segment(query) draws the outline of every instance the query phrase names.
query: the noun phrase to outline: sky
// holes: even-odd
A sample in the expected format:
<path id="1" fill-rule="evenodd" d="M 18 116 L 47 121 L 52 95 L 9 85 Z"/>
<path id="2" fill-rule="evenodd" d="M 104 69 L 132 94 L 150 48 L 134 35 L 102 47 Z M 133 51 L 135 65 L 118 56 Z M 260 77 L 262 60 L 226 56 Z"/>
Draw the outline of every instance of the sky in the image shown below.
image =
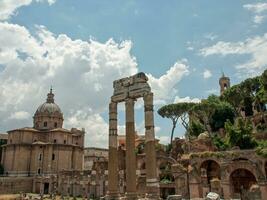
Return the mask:
<path id="1" fill-rule="evenodd" d="M 198 102 L 212 94 L 219 95 L 219 86 L 218 81 L 223 71 L 231 80 L 231 85 L 236 84 L 247 78 L 261 74 L 267 66 L 267 0 L 257 0 L 226 0 L 222 1 L 206 0 L 199 1 L 189 0 L 157 0 L 151 1 L 130 0 L 0 0 L 0 133 L 17 128 L 32 126 L 32 117 L 38 106 L 44 102 L 52 84 L 55 95 L 55 101 L 60 107 L 64 115 L 64 128 L 85 128 L 86 132 L 85 146 L 107 147 L 108 135 L 108 106 L 113 90 L 113 81 L 140 72 L 146 72 L 154 95 L 155 125 L 156 137 L 160 139 L 162 143 L 168 143 L 171 130 L 171 121 L 161 118 L 157 113 L 158 108 L 166 104 L 178 102 Z M 138 133 L 144 134 L 144 110 L 142 100 L 138 100 L 135 107 L 136 129 Z M 119 106 L 119 134 L 125 134 L 125 116 L 123 102 Z M 184 129 L 179 125 L 175 132 L 175 137 L 183 137 Z"/>

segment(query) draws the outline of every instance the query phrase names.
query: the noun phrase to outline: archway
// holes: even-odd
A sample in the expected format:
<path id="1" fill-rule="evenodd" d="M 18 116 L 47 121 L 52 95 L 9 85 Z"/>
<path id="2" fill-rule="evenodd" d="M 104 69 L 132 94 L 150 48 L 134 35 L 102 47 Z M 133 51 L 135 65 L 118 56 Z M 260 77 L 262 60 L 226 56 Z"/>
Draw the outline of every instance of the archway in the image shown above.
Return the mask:
<path id="1" fill-rule="evenodd" d="M 232 191 L 235 195 L 237 193 L 241 195 L 246 191 L 249 191 L 250 187 L 255 184 L 257 183 L 255 176 L 254 177 L 253 173 L 246 169 L 244 169 L 240 168 L 242 169 L 237 169 L 232 172 L 230 176 L 230 182 L 232 190 Z"/>
<path id="2" fill-rule="evenodd" d="M 206 182 L 209 186 L 210 185 L 210 181 L 215 178 L 221 179 L 220 170 L 220 166 L 216 161 L 212 160 L 207 160 L 205 161 L 201 164 L 201 168 L 200 166 L 202 180 Z"/>

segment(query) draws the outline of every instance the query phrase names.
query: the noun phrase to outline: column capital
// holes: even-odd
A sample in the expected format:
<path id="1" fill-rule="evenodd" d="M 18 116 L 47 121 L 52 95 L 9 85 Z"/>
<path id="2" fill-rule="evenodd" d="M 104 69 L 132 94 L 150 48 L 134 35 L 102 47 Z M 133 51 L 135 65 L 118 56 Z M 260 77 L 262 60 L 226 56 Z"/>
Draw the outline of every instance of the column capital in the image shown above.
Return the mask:
<path id="1" fill-rule="evenodd" d="M 115 102 L 110 102 L 109 105 L 109 109 L 110 111 L 113 110 L 111 111 L 115 110 L 117 113 L 117 103 Z"/>
<path id="2" fill-rule="evenodd" d="M 128 103 L 133 103 L 134 104 L 136 100 L 135 98 L 126 98 L 125 101 L 126 105 Z"/>
<path id="3" fill-rule="evenodd" d="M 148 105 L 153 105 L 153 93 L 151 92 L 147 93 L 143 96 L 143 98 L 145 106 Z"/>

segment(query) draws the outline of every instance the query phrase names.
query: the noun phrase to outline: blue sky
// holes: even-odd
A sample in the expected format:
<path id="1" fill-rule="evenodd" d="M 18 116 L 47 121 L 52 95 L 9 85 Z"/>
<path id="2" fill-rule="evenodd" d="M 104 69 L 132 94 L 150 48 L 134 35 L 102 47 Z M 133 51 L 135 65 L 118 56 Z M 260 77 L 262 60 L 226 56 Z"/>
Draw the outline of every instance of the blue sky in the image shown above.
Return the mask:
<path id="1" fill-rule="evenodd" d="M 221 75 L 222 71 L 231 78 L 231 83 L 235 84 L 248 77 L 260 74 L 267 66 L 266 54 L 267 50 L 267 1 L 247 1 L 231 0 L 217 1 L 209 0 L 195 1 L 191 0 L 169 1 L 130 1 L 92 0 L 88 1 L 80 0 L 27 0 L 19 1 L 14 0 L 0 3 L 0 33 L 4 36 L 0 43 L 1 48 L 0 55 L 0 81 L 4 83 L 0 92 L 0 99 L 5 102 L 0 112 L 0 118 L 4 119 L 0 124 L 1 132 L 23 126 L 31 126 L 31 117 L 37 107 L 44 99 L 50 85 L 54 85 L 57 101 L 65 115 L 66 126 L 85 126 L 88 133 L 87 145 L 105 146 L 107 141 L 100 138 L 88 138 L 94 135 L 100 135 L 104 137 L 107 132 L 107 105 L 112 89 L 108 84 L 112 85 L 112 80 L 140 71 L 150 74 L 152 90 L 155 89 L 155 110 L 166 103 L 171 103 L 179 101 L 205 98 L 211 93 L 218 94 L 219 90 L 218 80 Z M 168 141 L 167 137 L 171 129 L 171 124 L 167 119 L 162 119 L 155 113 L 157 135 L 164 142 Z M 74 54 L 66 51 L 74 48 L 82 48 L 81 57 L 86 55 L 90 61 L 72 59 Z M 86 67 L 96 70 L 90 72 L 98 75 L 88 77 L 82 85 L 76 84 L 76 80 L 89 74 L 84 73 Z M 12 70 L 19 71 L 30 71 L 31 76 L 42 77 L 42 73 L 46 74 L 45 79 L 39 78 L 34 80 L 20 73 L 12 77 Z M 142 127 L 143 116 L 142 109 L 138 106 L 136 117 L 138 130 Z M 62 51 L 54 52 L 62 47 L 62 41 L 70 43 Z M 176 136 L 184 134 L 183 128 L 177 127 Z M 124 121 L 124 113 L 120 111 L 119 116 L 121 126 Z M 86 86 L 90 87 L 93 83 L 94 89 L 86 95 Z M 17 96 L 8 94 L 18 87 Z M 45 52 L 54 59 L 50 59 L 44 56 Z M 74 94 L 76 99 L 66 101 Z M 109 65 L 110 62 L 115 63 L 112 70 Z M 34 98 L 29 98 L 30 94 L 35 94 Z M 92 54 L 96 56 L 92 62 Z M 98 104 L 100 97 L 102 104 Z M 53 57 L 54 53 L 59 59 Z M 112 38 L 112 43 L 107 43 Z M 90 53 L 85 51 L 90 48 Z M 25 54 L 24 59 L 20 57 Z"/>

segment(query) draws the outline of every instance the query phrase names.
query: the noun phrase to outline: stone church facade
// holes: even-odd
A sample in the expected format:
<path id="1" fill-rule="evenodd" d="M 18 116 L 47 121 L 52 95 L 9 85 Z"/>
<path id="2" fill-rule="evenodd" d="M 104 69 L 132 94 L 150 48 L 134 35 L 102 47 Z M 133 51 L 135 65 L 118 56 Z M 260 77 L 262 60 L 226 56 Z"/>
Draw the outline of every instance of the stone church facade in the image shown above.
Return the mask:
<path id="1" fill-rule="evenodd" d="M 6 180 L 1 180 L 3 188 L 6 182 L 13 186 L 13 189 L 6 184 L 7 191 L 14 192 L 18 192 L 16 186 L 19 179 L 26 177 L 32 187 L 28 186 L 27 190 L 33 189 L 27 192 L 46 193 L 50 193 L 55 187 L 56 178 L 61 171 L 66 170 L 82 170 L 83 168 L 84 130 L 79 130 L 75 128 L 68 130 L 63 128 L 63 114 L 60 108 L 54 101 L 54 95 L 51 89 L 47 96 L 46 102 L 39 106 L 34 115 L 33 120 L 33 127 L 22 128 L 8 131 L 8 139 L 7 144 L 3 146 L 2 153 L 2 158 L 1 162 L 4 167 L 4 173 Z"/>

